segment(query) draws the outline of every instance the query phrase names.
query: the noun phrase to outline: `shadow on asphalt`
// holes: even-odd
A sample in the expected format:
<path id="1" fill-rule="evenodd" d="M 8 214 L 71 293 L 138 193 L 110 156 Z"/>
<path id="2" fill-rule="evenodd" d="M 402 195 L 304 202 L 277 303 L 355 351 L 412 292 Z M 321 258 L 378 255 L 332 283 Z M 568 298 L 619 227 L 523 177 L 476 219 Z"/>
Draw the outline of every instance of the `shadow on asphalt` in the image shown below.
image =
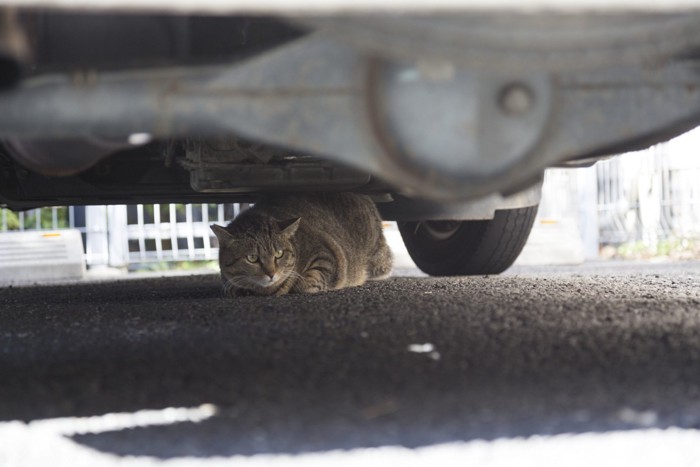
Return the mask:
<path id="1" fill-rule="evenodd" d="M 700 308 L 697 294 L 671 289 L 666 282 L 614 284 L 587 278 L 541 279 L 515 277 L 437 278 L 401 278 L 321 295 L 229 300 L 220 298 L 217 277 L 202 277 L 1 291 L 0 420 L 28 420 L 214 404 L 220 412 L 202 423 L 187 422 L 71 436 L 73 441 L 110 454 L 167 458 L 313 452 L 390 445 L 417 447 L 450 441 L 637 428 L 650 425 L 700 428 Z M 409 344 L 432 343 L 435 353 L 410 352 Z"/>

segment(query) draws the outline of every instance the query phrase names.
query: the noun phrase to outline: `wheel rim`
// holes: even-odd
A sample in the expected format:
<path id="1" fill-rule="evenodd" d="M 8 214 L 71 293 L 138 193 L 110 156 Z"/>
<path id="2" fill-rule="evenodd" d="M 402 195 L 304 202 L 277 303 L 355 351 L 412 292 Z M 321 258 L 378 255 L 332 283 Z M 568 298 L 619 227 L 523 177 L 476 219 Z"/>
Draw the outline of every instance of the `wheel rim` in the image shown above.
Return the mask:
<path id="1" fill-rule="evenodd" d="M 419 228 L 423 230 L 426 235 L 435 240 L 442 241 L 449 239 L 458 231 L 461 224 L 461 221 L 424 221 L 419 224 Z"/>

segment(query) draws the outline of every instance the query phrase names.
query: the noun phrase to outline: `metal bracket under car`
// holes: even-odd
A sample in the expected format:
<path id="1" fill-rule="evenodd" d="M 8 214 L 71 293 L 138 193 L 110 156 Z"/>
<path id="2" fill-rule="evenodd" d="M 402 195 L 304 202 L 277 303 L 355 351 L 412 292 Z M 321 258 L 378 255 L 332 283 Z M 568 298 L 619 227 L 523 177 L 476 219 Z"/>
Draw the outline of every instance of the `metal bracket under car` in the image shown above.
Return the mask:
<path id="1" fill-rule="evenodd" d="M 384 220 L 412 221 L 455 220 L 491 220 L 495 218 L 496 211 L 503 210 L 511 210 L 537 206 L 540 202 L 542 191 L 542 179 L 531 187 L 516 193 L 505 195 L 495 193 L 465 202 L 438 202 L 406 198 L 399 195 L 393 196 L 391 202 L 377 203 L 378 208 Z"/>
<path id="2" fill-rule="evenodd" d="M 0 138 L 18 142 L 36 140 L 95 139 L 126 142 L 135 134 L 147 134 L 157 140 L 188 137 L 213 138 L 231 134 L 315 156 L 375 176 L 401 195 L 441 202 L 476 199 L 495 193 L 515 193 L 537 181 L 546 167 L 565 161 L 645 146 L 682 132 L 700 123 L 700 76 L 695 58 L 686 54 L 689 41 L 700 45 L 696 31 L 675 50 L 669 47 L 651 63 L 636 58 L 625 63 L 571 70 L 555 67 L 475 67 L 450 57 L 393 55 L 370 51 L 320 31 L 243 61 L 230 64 L 124 71 L 78 71 L 49 73 L 27 78 L 0 93 Z M 22 163 L 27 151 L 18 151 L 11 155 Z M 698 14 L 692 14 L 693 25 L 700 23 Z"/>

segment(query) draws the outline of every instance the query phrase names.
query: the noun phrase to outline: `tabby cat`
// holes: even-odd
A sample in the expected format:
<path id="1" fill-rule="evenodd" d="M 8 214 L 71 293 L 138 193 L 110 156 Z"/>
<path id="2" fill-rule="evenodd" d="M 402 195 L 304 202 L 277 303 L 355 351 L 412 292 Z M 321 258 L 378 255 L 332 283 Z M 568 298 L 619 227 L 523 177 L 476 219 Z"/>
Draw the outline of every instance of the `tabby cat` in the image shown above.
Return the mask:
<path id="1" fill-rule="evenodd" d="M 224 292 L 226 296 L 253 295 L 280 295 L 290 293 L 312 293 L 361 285 L 367 280 L 386 278 L 391 272 L 392 256 L 383 235 L 380 217 L 372 200 L 364 195 L 344 193 L 308 195 L 278 195 L 265 198 L 241 214 L 225 228 L 217 225 L 211 226 L 220 244 L 219 260 Z"/>

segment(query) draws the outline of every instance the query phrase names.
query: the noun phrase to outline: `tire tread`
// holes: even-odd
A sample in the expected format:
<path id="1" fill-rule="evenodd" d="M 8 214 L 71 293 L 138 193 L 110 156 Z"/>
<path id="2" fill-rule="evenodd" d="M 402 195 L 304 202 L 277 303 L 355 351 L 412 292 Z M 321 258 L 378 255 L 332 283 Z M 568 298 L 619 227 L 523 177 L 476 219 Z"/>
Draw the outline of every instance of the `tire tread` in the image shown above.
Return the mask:
<path id="1" fill-rule="evenodd" d="M 419 268 L 430 275 L 467 275 L 498 274 L 510 267 L 520 254 L 526 242 L 535 219 L 538 205 L 524 208 L 497 211 L 493 219 L 488 221 L 463 221 L 461 226 L 455 237 L 444 242 L 437 242 L 420 235 L 418 224 L 414 222 L 399 223 L 399 228 L 410 255 Z"/>

